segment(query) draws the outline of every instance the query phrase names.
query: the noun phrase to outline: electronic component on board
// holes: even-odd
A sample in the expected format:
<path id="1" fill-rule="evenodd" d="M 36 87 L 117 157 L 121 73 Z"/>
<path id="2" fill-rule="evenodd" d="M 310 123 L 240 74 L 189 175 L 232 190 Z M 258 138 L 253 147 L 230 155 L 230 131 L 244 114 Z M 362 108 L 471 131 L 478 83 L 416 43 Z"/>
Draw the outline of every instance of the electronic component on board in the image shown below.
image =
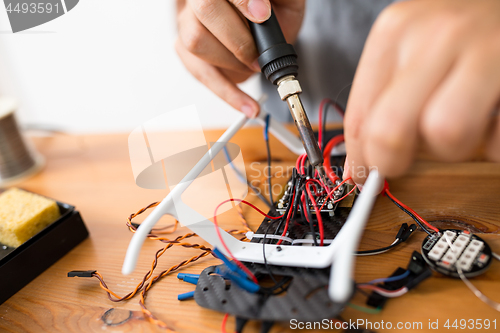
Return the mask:
<path id="1" fill-rule="evenodd" d="M 462 271 L 465 277 L 473 277 L 481 274 L 485 272 L 491 263 L 492 255 L 491 249 L 487 243 L 477 235 L 474 235 L 467 231 L 455 230 L 444 230 L 440 235 L 434 234 L 425 238 L 422 244 L 422 254 L 427 263 L 436 271 L 448 276 L 459 277 L 457 267 Z"/>

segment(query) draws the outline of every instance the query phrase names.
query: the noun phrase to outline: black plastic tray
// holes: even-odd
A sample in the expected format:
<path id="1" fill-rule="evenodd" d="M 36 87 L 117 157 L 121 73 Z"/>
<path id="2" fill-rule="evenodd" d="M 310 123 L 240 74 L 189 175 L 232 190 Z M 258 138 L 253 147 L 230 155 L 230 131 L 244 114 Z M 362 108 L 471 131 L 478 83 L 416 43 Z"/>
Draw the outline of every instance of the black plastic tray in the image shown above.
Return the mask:
<path id="1" fill-rule="evenodd" d="M 60 218 L 18 247 L 14 248 L 8 247 L 1 243 L 0 244 L 0 305 L 30 282 L 81 242 L 88 237 L 88 231 L 79 213 L 73 206 L 63 203 L 57 202 L 61 214 Z"/>

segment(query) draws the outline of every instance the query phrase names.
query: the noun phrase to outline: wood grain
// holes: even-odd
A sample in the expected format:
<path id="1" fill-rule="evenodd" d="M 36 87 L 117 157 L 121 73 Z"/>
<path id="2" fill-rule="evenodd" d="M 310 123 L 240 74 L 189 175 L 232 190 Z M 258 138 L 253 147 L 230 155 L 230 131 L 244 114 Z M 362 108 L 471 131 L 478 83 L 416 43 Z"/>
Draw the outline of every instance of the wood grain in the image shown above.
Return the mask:
<path id="1" fill-rule="evenodd" d="M 137 297 L 127 302 L 114 303 L 109 301 L 95 279 L 66 278 L 67 271 L 78 269 L 97 269 L 104 277 L 110 288 L 121 296 L 132 290 L 149 268 L 155 252 L 162 247 L 160 243 L 149 240 L 144 245 L 136 272 L 130 276 L 122 276 L 120 272 L 124 254 L 131 236 L 125 225 L 126 217 L 149 203 L 163 199 L 167 190 L 144 190 L 135 185 L 129 161 L 126 134 L 76 136 L 58 135 L 34 140 L 38 149 L 47 159 L 47 164 L 42 173 L 19 185 L 24 188 L 75 205 L 81 213 L 90 232 L 90 237 L 6 302 L 0 306 L 0 332 L 163 332 L 142 316 Z M 389 181 L 393 194 L 437 226 L 472 226 L 489 242 L 494 251 L 500 252 L 499 222 L 500 210 L 500 168 L 498 164 L 484 163 L 443 164 L 430 161 L 418 161 L 406 177 Z M 477 299 L 460 280 L 450 279 L 436 274 L 403 297 L 391 300 L 380 314 L 370 316 L 348 307 L 342 315 L 345 320 L 367 319 L 373 322 L 422 322 L 425 328 L 428 322 L 438 319 L 441 324 L 448 319 L 500 319 L 500 315 Z M 177 294 L 193 290 L 193 286 L 179 281 L 173 274 L 165 278 L 152 288 L 146 300 L 149 309 L 178 332 L 219 332 L 223 315 L 197 306 L 194 301 L 179 302 L 176 298 Z M 400 224 L 412 221 L 386 198 L 380 197 L 377 201 L 363 237 L 361 249 L 377 248 L 391 243 Z M 412 251 L 418 250 L 425 235 L 420 230 L 395 251 L 372 257 L 357 258 L 355 277 L 358 282 L 389 276 L 398 266 L 406 267 Z M 261 180 L 266 157 L 261 128 L 247 128 L 238 133 L 233 140 L 243 151 L 249 180 Z M 500 263 L 495 261 L 487 273 L 474 279 L 473 283 L 494 300 L 500 301 Z M 272 137 L 273 171 L 285 170 L 294 163 L 296 157 Z M 198 250 L 173 247 L 159 260 L 159 271 L 197 254 Z M 241 228 L 234 210 L 221 215 L 220 222 L 226 228 Z M 185 268 L 184 272 L 197 273 L 207 266 L 218 263 L 215 259 L 207 257 Z M 260 224 L 262 217 L 244 206 L 245 216 L 253 228 Z M 222 132 L 214 130 L 205 132 L 208 141 L 215 141 Z M 266 211 L 265 206 L 251 193 L 247 199 Z M 288 323 L 274 327 L 273 332 L 289 332 Z M 258 332 L 259 325 L 251 322 L 244 332 Z M 351 302 L 362 305 L 365 298 L 358 293 Z M 228 332 L 235 326 L 231 317 L 228 322 Z M 183 235 L 187 230 L 182 228 L 173 235 Z M 172 219 L 166 218 L 163 223 L 167 224 Z"/>

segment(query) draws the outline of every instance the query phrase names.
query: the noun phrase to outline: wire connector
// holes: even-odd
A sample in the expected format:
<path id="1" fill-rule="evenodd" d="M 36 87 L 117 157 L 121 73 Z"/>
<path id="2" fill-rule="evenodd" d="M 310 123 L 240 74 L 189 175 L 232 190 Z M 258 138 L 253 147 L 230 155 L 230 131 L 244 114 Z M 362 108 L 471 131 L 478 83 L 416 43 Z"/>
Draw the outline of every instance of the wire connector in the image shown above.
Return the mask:
<path id="1" fill-rule="evenodd" d="M 195 294 L 195 291 L 189 291 L 191 292 L 182 293 L 177 296 L 177 298 L 179 301 L 190 300 L 188 299 L 193 299 Z"/>
<path id="2" fill-rule="evenodd" d="M 432 276 L 432 270 L 428 266 L 421 254 L 416 251 L 412 253 L 411 259 L 409 263 L 407 268 L 411 273 L 412 279 L 409 280 L 406 286 L 407 286 L 409 290 L 413 288 L 421 282 L 431 276 Z"/>
<path id="3" fill-rule="evenodd" d="M 229 270 L 242 278 L 246 278 L 248 277 L 246 273 L 232 261 L 231 261 L 219 250 L 215 247 L 212 251 L 213 255 L 214 255 L 219 259 L 223 261 L 223 262 Z"/>
<path id="4" fill-rule="evenodd" d="M 94 270 L 90 270 L 84 271 L 75 270 L 73 271 L 68 272 L 67 277 L 93 277 L 93 275 L 98 271 Z"/>
<path id="5" fill-rule="evenodd" d="M 384 288 L 390 290 L 394 290 L 405 287 L 410 290 L 432 275 L 432 271 L 427 265 L 421 254 L 414 250 L 406 270 L 400 267 L 389 277 L 400 276 L 405 272 L 410 273 L 405 278 L 386 282 L 383 285 Z M 382 308 L 387 300 L 387 298 L 374 292 L 369 297 L 366 304 L 373 307 L 380 307 Z M 414 228 L 417 226 L 411 225 L 408 232 Z"/>
<path id="6" fill-rule="evenodd" d="M 178 272 L 177 277 L 179 280 L 183 280 L 187 277 L 198 278 L 200 277 L 200 274 L 181 273 L 179 273 Z"/>
<path id="7" fill-rule="evenodd" d="M 402 239 L 403 234 L 407 231 L 408 228 L 408 224 L 407 223 L 403 223 L 400 228 L 396 236 L 396 239 Z"/>
<path id="8" fill-rule="evenodd" d="M 260 290 L 260 286 L 252 281 L 249 280 L 243 277 L 228 269 L 222 269 L 219 267 L 217 267 L 215 272 L 225 278 L 230 280 L 242 289 L 243 289 L 250 293 L 255 293 L 259 291 Z"/>
<path id="9" fill-rule="evenodd" d="M 400 238 L 402 242 L 406 241 L 411 235 L 413 232 L 417 230 L 417 225 L 415 224 L 411 224 L 408 229 L 405 230 Z"/>

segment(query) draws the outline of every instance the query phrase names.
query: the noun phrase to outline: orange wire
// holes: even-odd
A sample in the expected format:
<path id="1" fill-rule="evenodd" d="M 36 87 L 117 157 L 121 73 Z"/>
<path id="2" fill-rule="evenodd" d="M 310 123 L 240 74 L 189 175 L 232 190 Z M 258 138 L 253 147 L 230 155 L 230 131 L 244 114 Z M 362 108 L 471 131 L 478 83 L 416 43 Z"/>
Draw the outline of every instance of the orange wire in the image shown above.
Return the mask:
<path id="1" fill-rule="evenodd" d="M 139 305 L 140 303 L 142 313 L 150 320 L 157 325 L 163 328 L 168 328 L 167 324 L 155 317 L 151 311 L 146 308 L 145 303 L 146 294 L 152 286 L 152 285 L 165 276 L 181 267 L 186 265 L 193 261 L 195 261 L 201 258 L 206 256 L 211 253 L 211 251 L 207 251 L 199 255 L 194 256 L 189 259 L 182 262 L 181 263 L 171 267 L 149 280 L 148 284 L 142 291 L 140 295 L 140 300 Z"/>
<path id="2" fill-rule="evenodd" d="M 135 287 L 133 291 L 126 295 L 121 297 L 108 288 L 102 275 L 97 271 L 92 275 L 99 280 L 100 287 L 107 293 L 110 300 L 116 302 L 128 300 L 134 297 L 138 292 L 142 290 L 139 303 L 143 314 L 152 322 L 160 327 L 167 329 L 173 332 L 174 330 L 170 328 L 162 321 L 156 318 L 151 311 L 146 308 L 145 301 L 147 291 L 159 280 L 170 273 L 192 262 L 211 254 L 211 249 L 199 244 L 193 244 L 180 241 L 186 238 L 197 236 L 195 233 L 189 233 L 178 237 L 172 240 L 149 233 L 148 238 L 154 240 L 158 240 L 168 244 L 164 247 L 156 252 L 155 259 L 152 263 L 151 268 L 145 275 L 140 283 Z M 157 268 L 158 259 L 164 254 L 166 250 L 170 248 L 174 245 L 199 249 L 205 251 L 197 256 L 194 256 L 168 269 L 153 277 L 153 271 Z M 126 225 L 131 232 L 135 233 L 137 229 L 132 223 L 132 219 L 143 213 L 150 208 L 158 206 L 159 202 L 154 202 L 132 214 L 128 217 Z M 237 206 L 240 221 L 247 230 L 229 230 L 228 232 L 236 234 L 243 234 L 250 229 L 244 217 L 240 205 Z M 164 233 L 174 233 L 180 223 L 176 220 L 174 225 L 167 226 L 160 228 L 153 228 L 151 232 Z M 272 217 L 266 214 L 253 205 L 243 200 L 235 199 L 223 202 L 222 204 L 229 201 L 237 201 L 245 203 L 255 209 L 260 213 L 272 219 L 276 219 L 281 217 Z M 174 228 L 171 230 L 161 231 L 168 228 Z M 220 234 L 218 227 L 216 231 Z M 145 285 L 149 279 L 149 282 Z"/>

